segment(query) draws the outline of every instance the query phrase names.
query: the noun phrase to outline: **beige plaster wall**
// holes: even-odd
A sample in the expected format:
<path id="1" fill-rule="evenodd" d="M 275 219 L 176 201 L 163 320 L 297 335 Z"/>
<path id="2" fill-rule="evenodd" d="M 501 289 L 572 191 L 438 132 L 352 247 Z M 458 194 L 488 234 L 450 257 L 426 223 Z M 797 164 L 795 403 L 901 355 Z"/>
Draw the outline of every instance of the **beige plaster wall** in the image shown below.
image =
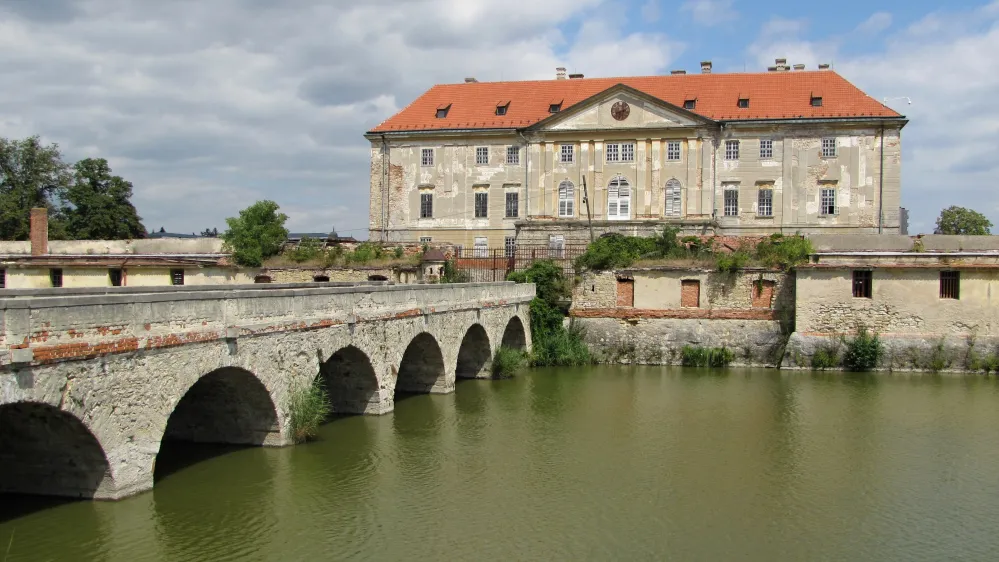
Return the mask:
<path id="1" fill-rule="evenodd" d="M 223 267 L 193 268 L 189 267 L 185 269 L 185 285 L 216 285 L 253 283 L 254 271 L 242 271 Z M 63 267 L 63 287 L 68 288 L 111 286 L 108 268 L 78 267 Z M 7 268 L 6 273 L 6 288 L 10 289 L 51 288 L 49 268 Z M 171 268 L 137 267 L 126 267 L 123 286 L 162 286 L 171 285 Z"/>

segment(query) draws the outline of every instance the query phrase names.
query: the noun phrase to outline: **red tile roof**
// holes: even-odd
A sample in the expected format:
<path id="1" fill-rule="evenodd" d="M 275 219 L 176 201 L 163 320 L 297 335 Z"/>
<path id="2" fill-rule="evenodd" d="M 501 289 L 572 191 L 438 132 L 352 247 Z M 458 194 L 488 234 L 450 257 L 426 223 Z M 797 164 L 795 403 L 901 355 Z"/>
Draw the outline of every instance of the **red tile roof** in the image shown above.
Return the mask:
<path id="1" fill-rule="evenodd" d="M 713 120 L 728 121 L 759 119 L 800 119 L 866 117 L 901 118 L 899 114 L 867 95 L 833 70 L 752 73 L 725 73 L 505 82 L 482 82 L 436 85 L 399 112 L 374 128 L 371 132 L 465 129 L 522 128 L 532 125 L 550 116 L 549 106 L 562 100 L 562 111 L 618 84 L 623 84 L 679 107 L 687 100 L 697 98 L 694 113 Z M 510 101 L 506 115 L 495 116 L 495 106 Z M 436 119 L 436 109 L 451 105 L 446 118 Z M 822 107 L 813 107 L 810 102 L 813 95 L 823 98 Z M 739 97 L 749 97 L 749 108 L 738 108 Z"/>

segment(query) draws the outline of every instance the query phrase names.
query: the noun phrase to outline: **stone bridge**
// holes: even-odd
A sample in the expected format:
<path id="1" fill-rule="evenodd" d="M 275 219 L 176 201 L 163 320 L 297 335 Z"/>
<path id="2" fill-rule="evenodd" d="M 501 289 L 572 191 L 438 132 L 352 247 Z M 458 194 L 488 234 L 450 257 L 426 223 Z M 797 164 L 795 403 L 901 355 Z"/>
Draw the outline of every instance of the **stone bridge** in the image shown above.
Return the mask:
<path id="1" fill-rule="evenodd" d="M 342 286 L 291 285 L 207 287 L 117 288 L 97 293 L 74 290 L 0 291 L 2 330 L 0 346 L 0 493 L 7 492 L 117 499 L 152 488 L 156 457 L 165 439 L 195 442 L 280 446 L 290 444 L 289 403 L 292 393 L 319 380 L 328 390 L 335 414 L 386 414 L 393 410 L 396 393 L 452 393 L 456 378 L 488 377 L 492 355 L 500 345 L 529 349 L 528 303 L 535 293 L 533 284 L 492 283 L 448 285 L 364 285 Z"/>

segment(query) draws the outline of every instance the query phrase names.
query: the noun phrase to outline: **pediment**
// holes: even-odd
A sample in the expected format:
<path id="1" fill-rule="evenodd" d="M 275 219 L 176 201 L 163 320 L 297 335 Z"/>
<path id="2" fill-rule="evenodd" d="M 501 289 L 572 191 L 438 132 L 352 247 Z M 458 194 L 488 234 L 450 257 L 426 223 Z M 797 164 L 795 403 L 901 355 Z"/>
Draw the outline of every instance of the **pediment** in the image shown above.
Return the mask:
<path id="1" fill-rule="evenodd" d="M 563 112 L 552 116 L 537 125 L 538 130 L 556 131 L 569 130 L 588 130 L 688 128 L 704 125 L 707 120 L 661 100 L 643 94 L 630 88 L 618 86 L 577 104 Z"/>

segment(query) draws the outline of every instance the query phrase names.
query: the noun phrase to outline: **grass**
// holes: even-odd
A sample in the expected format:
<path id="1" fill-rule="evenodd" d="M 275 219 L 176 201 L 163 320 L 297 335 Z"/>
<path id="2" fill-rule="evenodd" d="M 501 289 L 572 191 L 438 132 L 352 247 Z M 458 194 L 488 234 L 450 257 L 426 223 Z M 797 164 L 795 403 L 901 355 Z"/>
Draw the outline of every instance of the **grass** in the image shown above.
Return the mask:
<path id="1" fill-rule="evenodd" d="M 492 362 L 492 374 L 494 378 L 512 378 L 522 371 L 527 366 L 528 360 L 528 356 L 524 351 L 509 347 L 501 346 L 495 352 Z"/>
<path id="2" fill-rule="evenodd" d="M 733 352 L 725 347 L 717 348 L 710 348 L 706 347 L 685 345 L 681 351 L 681 362 L 683 366 L 700 367 L 724 367 L 730 364 L 734 360 L 735 356 Z"/>
<path id="3" fill-rule="evenodd" d="M 316 378 L 311 385 L 292 392 L 289 405 L 290 415 L 290 427 L 294 443 L 303 443 L 315 439 L 319 428 L 329 415 L 332 409 L 328 395 L 320 379 Z"/>
<path id="4" fill-rule="evenodd" d="M 579 324 L 572 324 L 567 328 L 561 327 L 556 330 L 548 332 L 532 333 L 533 347 L 530 362 L 532 366 L 577 366 L 593 364 L 594 360 L 584 339 L 585 331 Z"/>

